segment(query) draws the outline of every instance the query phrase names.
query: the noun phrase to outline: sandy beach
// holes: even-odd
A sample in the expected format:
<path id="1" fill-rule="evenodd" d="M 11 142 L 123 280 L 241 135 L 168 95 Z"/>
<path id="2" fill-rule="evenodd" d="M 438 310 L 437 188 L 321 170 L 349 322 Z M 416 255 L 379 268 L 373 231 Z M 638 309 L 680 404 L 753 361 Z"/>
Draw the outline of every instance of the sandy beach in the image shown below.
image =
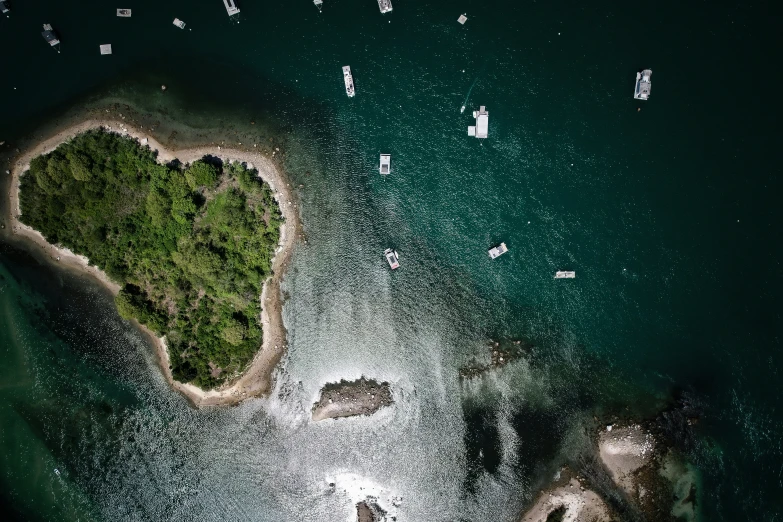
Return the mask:
<path id="1" fill-rule="evenodd" d="M 260 152 L 234 149 L 223 146 L 206 146 L 177 150 L 168 150 L 144 131 L 117 120 L 89 119 L 73 125 L 21 152 L 14 161 L 11 171 L 12 178 L 9 190 L 9 227 L 13 235 L 23 238 L 64 266 L 82 271 L 94 277 L 116 295 L 121 287 L 95 266 L 90 266 L 87 258 L 76 254 L 61 246 L 49 244 L 39 232 L 20 222 L 19 192 L 20 178 L 29 168 L 30 161 L 37 156 L 51 152 L 60 144 L 86 131 L 100 128 L 133 138 L 157 152 L 158 162 L 167 163 L 175 159 L 187 164 L 209 155 L 228 161 L 240 161 L 257 170 L 263 180 L 269 184 L 284 218 L 280 231 L 280 240 L 272 265 L 272 276 L 264 283 L 261 296 L 263 339 L 262 345 L 247 369 L 233 380 L 217 389 L 206 391 L 195 386 L 174 381 L 169 368 L 169 357 L 164 338 L 159 338 L 150 331 L 139 325 L 153 341 L 164 375 L 173 388 L 183 394 L 197 407 L 216 405 L 236 404 L 247 398 L 264 395 L 272 389 L 274 371 L 286 350 L 286 332 L 282 318 L 282 301 L 280 286 L 296 238 L 301 231 L 297 208 L 288 184 L 272 159 Z"/>

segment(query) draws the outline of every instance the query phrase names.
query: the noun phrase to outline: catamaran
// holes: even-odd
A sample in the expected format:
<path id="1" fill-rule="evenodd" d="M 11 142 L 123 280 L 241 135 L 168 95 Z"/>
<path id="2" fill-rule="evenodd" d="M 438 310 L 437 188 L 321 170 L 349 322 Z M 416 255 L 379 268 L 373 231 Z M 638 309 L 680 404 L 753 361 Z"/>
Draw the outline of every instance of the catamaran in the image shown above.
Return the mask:
<path id="1" fill-rule="evenodd" d="M 575 278 L 575 271 L 557 271 L 554 277 L 556 279 L 568 279 Z"/>
<path id="2" fill-rule="evenodd" d="M 480 106 L 480 111 L 473 111 L 473 116 L 476 120 L 476 126 L 468 126 L 468 135 L 480 138 L 487 138 L 488 134 L 488 113 L 485 106 Z"/>
<path id="3" fill-rule="evenodd" d="M 379 170 L 381 174 L 390 174 L 390 154 L 380 154 L 380 166 Z"/>
<path id="4" fill-rule="evenodd" d="M 182 21 L 177 18 L 175 18 L 173 22 L 173 24 L 181 29 L 184 29 L 186 24 Z"/>
<path id="5" fill-rule="evenodd" d="M 636 83 L 635 87 L 634 98 L 638 100 L 647 100 L 650 94 L 651 88 L 651 78 L 652 70 L 648 69 L 644 69 L 641 73 L 637 72 L 636 77 Z"/>
<path id="6" fill-rule="evenodd" d="M 395 251 L 390 248 L 384 251 L 384 255 L 392 270 L 399 268 L 399 257 L 396 251 Z"/>
<path id="7" fill-rule="evenodd" d="M 344 76 L 344 80 L 346 92 L 349 97 L 354 97 L 355 95 L 354 84 L 351 71 L 350 66 L 343 66 L 342 68 Z"/>
<path id="8" fill-rule="evenodd" d="M 392 11 L 392 7 L 391 0 L 378 0 L 379 9 L 382 14 L 385 13 Z"/>
<path id="9" fill-rule="evenodd" d="M 235 1 L 233 0 L 222 0 L 229 16 L 230 17 L 240 12 L 240 10 L 236 5 Z"/>
<path id="10" fill-rule="evenodd" d="M 504 242 L 497 246 L 489 249 L 488 253 L 491 258 L 494 259 L 507 252 L 509 252 Z"/>

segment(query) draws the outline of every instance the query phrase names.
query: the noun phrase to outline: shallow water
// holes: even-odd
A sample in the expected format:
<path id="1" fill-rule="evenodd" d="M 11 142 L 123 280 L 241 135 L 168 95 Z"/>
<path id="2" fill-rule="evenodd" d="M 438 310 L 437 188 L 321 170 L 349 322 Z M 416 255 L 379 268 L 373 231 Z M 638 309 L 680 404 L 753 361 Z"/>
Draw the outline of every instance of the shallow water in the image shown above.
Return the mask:
<path id="1" fill-rule="evenodd" d="M 511 520 L 561 462 L 584 444 L 581 429 L 596 412 L 650 414 L 682 390 L 704 410 L 692 459 L 704 475 L 703 520 L 774 520 L 781 515 L 781 448 L 779 318 L 781 285 L 775 225 L 781 220 L 773 155 L 777 109 L 758 94 L 781 73 L 766 71 L 777 33 L 764 9 L 732 4 L 632 6 L 492 2 L 396 4 L 393 13 L 381 17 L 373 1 L 327 2 L 321 14 L 307 1 L 271 5 L 240 4 L 239 24 L 229 22 L 219 1 L 199 4 L 137 2 L 129 21 L 97 2 L 14 4 L 12 18 L 2 19 L 5 77 L 0 108 L 0 140 L 13 140 L 43 123 L 73 119 L 89 109 L 130 114 L 145 126 L 158 122 L 158 138 L 172 146 L 226 140 L 280 148 L 293 186 L 298 186 L 307 243 L 298 245 L 284 285 L 290 346 L 274 396 L 227 410 L 196 412 L 166 387 L 143 336 L 116 316 L 109 296 L 84 279 L 40 264 L 8 246 L 2 246 L 0 426 L 2 503 L 22 519 L 349 520 L 354 503 L 369 493 L 404 520 Z M 310 425 L 307 412 L 323 383 L 362 375 L 392 382 L 397 406 L 369 418 Z M 480 383 L 460 384 L 456 369 L 486 354 L 487 340 L 524 338 L 536 346 L 533 361 L 516 363 Z M 634 71 L 648 65 L 655 71 L 651 101 L 636 105 L 631 98 Z M 471 109 L 481 103 L 490 111 L 490 139 L 467 138 Z M 43 22 L 53 23 L 63 42 L 62 55 L 50 51 L 36 31 Z M 352 66 L 358 96 L 345 98 L 339 66 Z M 401 270 L 389 273 L 380 254 L 389 246 L 400 252 Z M 392 174 L 384 179 L 376 171 L 379 152 L 392 154 Z M 510 253 L 492 262 L 485 250 L 504 240 Z M 552 281 L 557 269 L 577 270 L 575 281 Z M 112 42 L 113 56 L 99 57 L 96 45 Z M 188 23 L 184 32 L 169 23 L 175 15 Z M 465 10 L 470 18 L 464 28 L 454 21 Z"/>

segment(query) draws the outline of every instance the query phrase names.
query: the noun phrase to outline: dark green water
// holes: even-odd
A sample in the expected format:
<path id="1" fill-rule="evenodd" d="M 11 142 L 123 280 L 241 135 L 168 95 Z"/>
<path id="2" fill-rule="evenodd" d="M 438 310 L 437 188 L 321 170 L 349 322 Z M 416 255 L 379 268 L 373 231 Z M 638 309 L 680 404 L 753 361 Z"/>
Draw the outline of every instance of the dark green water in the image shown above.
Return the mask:
<path id="1" fill-rule="evenodd" d="M 84 281 L 44 267 L 8 246 L 2 249 L 0 428 L 2 503 L 22 519 L 218 519 L 292 520 L 349 517 L 353 491 L 361 485 L 381 496 L 403 495 L 399 520 L 511 520 L 549 474 L 548 464 L 573 451 L 572 436 L 584 416 L 626 407 L 645 413 L 684 391 L 703 411 L 691 457 L 703 473 L 703 520 L 777 520 L 783 513 L 780 317 L 783 282 L 779 259 L 779 108 L 767 93 L 780 81 L 778 25 L 770 7 L 726 2 L 586 5 L 575 2 L 395 2 L 393 13 L 381 17 L 373 0 L 326 0 L 321 14 L 306 0 L 269 5 L 244 0 L 238 22 L 230 22 L 220 1 L 134 2 L 132 19 L 118 19 L 104 3 L 19 2 L 1 23 L 0 139 L 9 143 L 56 118 L 70 118 L 109 99 L 134 105 L 146 120 L 167 120 L 160 138 L 186 145 L 201 134 L 281 145 L 292 184 L 304 184 L 299 194 L 309 245 L 299 246 L 284 289 L 291 295 L 284 311 L 292 345 L 274 398 L 228 411 L 196 413 L 165 388 L 142 336 L 117 318 L 107 296 Z M 389 380 L 396 385 L 398 408 L 376 419 L 314 427 L 304 421 L 309 403 L 324 382 L 363 374 Z M 456 369 L 494 337 L 525 337 L 539 346 L 539 363 L 512 367 L 481 389 L 463 389 L 456 378 Z M 482 104 L 490 111 L 490 138 L 482 142 L 468 137 L 469 111 Z M 632 101 L 634 72 L 645 66 L 654 69 L 652 97 L 645 104 Z M 41 23 L 53 23 L 63 43 L 59 56 L 39 36 Z M 402 270 L 387 273 L 379 253 L 391 245 L 401 253 Z M 357 98 L 345 97 L 339 67 L 350 64 L 355 76 Z M 378 152 L 391 153 L 393 174 L 384 180 L 376 173 Z M 491 263 L 485 249 L 504 240 L 511 253 Z M 552 282 L 558 269 L 577 270 L 577 280 Z M 100 43 L 113 43 L 113 56 L 99 56 Z M 326 483 L 335 481 L 345 493 L 329 494 Z M 175 16 L 188 23 L 184 32 L 170 24 Z M 461 11 L 470 17 L 465 27 L 455 23 Z"/>

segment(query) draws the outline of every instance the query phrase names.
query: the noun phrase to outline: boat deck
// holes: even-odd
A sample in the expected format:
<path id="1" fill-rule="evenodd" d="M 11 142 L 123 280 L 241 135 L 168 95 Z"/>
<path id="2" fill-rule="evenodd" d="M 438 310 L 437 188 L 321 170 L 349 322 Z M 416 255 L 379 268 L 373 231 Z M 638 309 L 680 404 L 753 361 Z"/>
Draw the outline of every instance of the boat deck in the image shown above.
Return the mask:
<path id="1" fill-rule="evenodd" d="M 385 13 L 390 12 L 392 11 L 392 7 L 391 0 L 378 0 L 379 9 L 382 14 Z"/>
<path id="2" fill-rule="evenodd" d="M 390 174 L 390 154 L 380 154 L 380 166 L 379 170 L 381 174 Z"/>
<path id="3" fill-rule="evenodd" d="M 351 71 L 350 66 L 343 66 L 342 68 L 344 76 L 344 80 L 346 92 L 349 97 L 355 97 L 355 91 L 354 84 Z"/>
<path id="4" fill-rule="evenodd" d="M 235 4 L 234 0 L 223 0 L 223 2 L 226 8 L 227 12 L 229 16 L 232 16 L 239 13 L 240 9 Z"/>

